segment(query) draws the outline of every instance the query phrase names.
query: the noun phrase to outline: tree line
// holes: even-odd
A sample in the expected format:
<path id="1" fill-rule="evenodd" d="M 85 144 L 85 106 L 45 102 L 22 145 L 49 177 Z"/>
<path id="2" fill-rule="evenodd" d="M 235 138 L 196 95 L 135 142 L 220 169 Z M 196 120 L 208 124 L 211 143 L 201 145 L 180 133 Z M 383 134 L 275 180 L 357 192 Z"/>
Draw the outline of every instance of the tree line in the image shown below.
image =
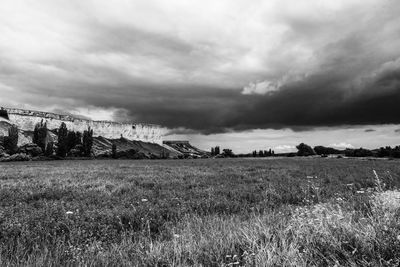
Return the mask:
<path id="1" fill-rule="evenodd" d="M 62 122 L 59 128 L 55 132 L 58 140 L 56 144 L 51 137 L 47 127 L 47 123 L 42 121 L 36 124 L 34 128 L 32 142 L 38 147 L 34 154 L 40 155 L 41 154 L 49 157 L 54 155 L 61 158 L 64 158 L 68 156 L 77 156 L 90 157 L 92 156 L 93 138 L 93 131 L 90 127 L 82 133 L 78 131 L 76 132 L 69 130 L 64 122 Z M 18 143 L 19 138 L 17 126 L 13 125 L 8 130 L 8 136 L 4 136 L 3 141 L 4 149 L 11 155 L 18 153 L 19 150 Z"/>
<path id="2" fill-rule="evenodd" d="M 381 147 L 378 149 L 373 149 L 373 150 L 362 148 L 347 148 L 343 150 L 339 150 L 331 147 L 317 146 L 313 148 L 306 144 L 302 143 L 295 147 L 299 151 L 295 154 L 298 156 L 310 156 L 317 155 L 321 156 L 332 155 L 343 155 L 349 157 L 383 157 L 396 158 L 400 158 L 400 146 L 390 147 L 391 146 Z"/>
<path id="3" fill-rule="evenodd" d="M 55 150 L 55 154 L 59 157 L 64 158 L 69 155 L 74 156 L 81 156 L 88 157 L 92 156 L 93 136 L 93 131 L 90 127 L 82 133 L 78 131 L 76 132 L 68 129 L 65 123 L 63 121 L 56 132 L 58 141 L 57 146 Z M 44 151 L 46 156 L 53 155 L 54 151 L 54 143 L 50 139 L 46 123 L 41 122 L 36 125 L 34 130 L 33 139 L 33 143 L 37 144 Z"/>
<path id="4" fill-rule="evenodd" d="M 271 149 L 267 150 L 258 150 L 260 151 L 255 150 L 250 154 L 234 154 L 232 150 L 227 148 L 222 150 L 222 153 L 219 146 L 214 146 L 216 147 L 211 147 L 211 156 L 214 157 L 261 157 L 270 157 L 275 156 L 275 154 L 274 150 Z"/>

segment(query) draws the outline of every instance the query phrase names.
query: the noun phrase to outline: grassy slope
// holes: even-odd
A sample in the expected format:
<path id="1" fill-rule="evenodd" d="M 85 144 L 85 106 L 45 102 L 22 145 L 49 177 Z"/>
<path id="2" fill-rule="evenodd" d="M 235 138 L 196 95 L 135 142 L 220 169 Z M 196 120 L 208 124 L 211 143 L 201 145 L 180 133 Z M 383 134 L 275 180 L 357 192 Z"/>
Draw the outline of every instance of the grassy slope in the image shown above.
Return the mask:
<path id="1" fill-rule="evenodd" d="M 367 193 L 365 188 L 375 186 L 373 172 L 374 168 L 388 188 L 400 185 L 400 162 L 379 160 L 373 161 L 342 159 L 219 159 L 221 160 L 111 161 L 69 161 L 16 163 L 0 164 L 0 265 L 49 265 L 72 264 L 101 265 L 170 266 L 218 266 L 236 263 L 249 266 L 278 265 L 308 266 L 335 265 L 380 265 L 395 266 L 400 255 L 398 194 L 394 192 L 380 193 Z"/>

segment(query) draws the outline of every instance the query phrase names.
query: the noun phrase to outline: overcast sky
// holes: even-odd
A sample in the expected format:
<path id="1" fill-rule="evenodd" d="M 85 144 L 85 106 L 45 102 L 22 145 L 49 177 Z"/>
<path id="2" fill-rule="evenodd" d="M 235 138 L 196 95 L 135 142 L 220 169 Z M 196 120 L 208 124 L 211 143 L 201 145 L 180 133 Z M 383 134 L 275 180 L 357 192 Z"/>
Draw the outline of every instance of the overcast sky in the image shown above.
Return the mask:
<path id="1" fill-rule="evenodd" d="M 400 6 L 397 0 L 251 0 L 142 0 L 0 0 L 0 105 L 79 114 L 97 119 L 154 123 L 168 127 L 171 135 L 165 138 L 188 139 L 202 148 L 220 144 L 240 152 L 246 152 L 258 148 L 274 148 L 278 151 L 288 151 L 301 141 L 315 144 L 355 147 L 372 147 L 400 144 Z"/>

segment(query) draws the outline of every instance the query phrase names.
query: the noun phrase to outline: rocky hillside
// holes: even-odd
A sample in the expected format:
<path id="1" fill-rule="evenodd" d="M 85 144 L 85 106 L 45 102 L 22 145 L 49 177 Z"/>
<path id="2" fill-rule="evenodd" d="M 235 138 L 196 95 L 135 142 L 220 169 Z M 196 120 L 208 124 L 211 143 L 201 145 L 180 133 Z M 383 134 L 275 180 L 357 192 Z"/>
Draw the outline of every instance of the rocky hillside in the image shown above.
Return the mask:
<path id="1" fill-rule="evenodd" d="M 115 144 L 117 149 L 117 157 L 120 158 L 192 158 L 209 157 L 208 153 L 193 146 L 187 141 L 165 141 L 162 146 L 152 143 L 148 143 L 140 141 L 133 141 L 122 138 L 118 139 L 109 139 L 102 137 L 95 137 L 93 143 L 93 151 L 96 157 L 108 157 L 112 156 L 112 145 Z"/>
<path id="2" fill-rule="evenodd" d="M 105 138 L 100 136 L 93 138 L 93 153 L 95 157 L 112 157 L 112 147 L 114 143 L 116 146 L 116 158 L 123 158 L 142 159 L 151 158 L 197 158 L 208 157 L 210 154 L 193 146 L 187 141 L 165 141 L 162 145 L 134 140 L 130 140 L 123 138 L 113 139 Z M 18 146 L 22 148 L 32 146 L 33 131 L 23 131 L 19 130 Z M 1 136 L 8 136 L 8 128 L 12 125 L 9 121 L 3 118 L 0 118 L 0 146 L 2 140 Z M 55 132 L 48 130 L 49 139 L 57 145 L 57 136 Z"/>
<path id="3" fill-rule="evenodd" d="M 172 151 L 174 151 L 183 155 L 186 157 L 192 157 L 196 158 L 200 157 L 202 158 L 211 156 L 210 155 L 210 153 L 193 146 L 188 142 L 190 141 L 164 141 L 163 144 L 164 147 Z"/>
<path id="4" fill-rule="evenodd" d="M 93 140 L 93 152 L 96 157 L 112 157 L 112 145 L 115 144 L 118 158 L 180 158 L 180 153 L 173 151 L 169 150 L 164 147 L 154 143 L 148 143 L 140 141 L 132 141 L 124 138 L 114 139 L 109 139 L 102 137 L 95 137 Z"/>

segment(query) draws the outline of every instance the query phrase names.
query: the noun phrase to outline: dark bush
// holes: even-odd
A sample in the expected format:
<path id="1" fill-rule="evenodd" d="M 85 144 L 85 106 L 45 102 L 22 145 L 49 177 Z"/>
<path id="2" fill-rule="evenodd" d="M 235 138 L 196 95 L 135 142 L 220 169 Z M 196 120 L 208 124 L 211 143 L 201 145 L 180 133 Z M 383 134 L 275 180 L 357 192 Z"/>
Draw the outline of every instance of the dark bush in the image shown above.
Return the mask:
<path id="1" fill-rule="evenodd" d="M 4 147 L 9 154 L 13 154 L 17 153 L 18 149 L 18 130 L 17 126 L 13 125 L 8 129 L 8 136 L 4 137 Z"/>
<path id="2" fill-rule="evenodd" d="M 317 155 L 325 155 L 336 154 L 340 154 L 343 152 L 334 148 L 321 146 L 316 146 L 315 145 L 314 150 Z"/>
<path id="3" fill-rule="evenodd" d="M 302 143 L 295 147 L 298 149 L 297 155 L 300 156 L 311 156 L 316 154 L 314 150 L 308 145 L 303 143 Z"/>

